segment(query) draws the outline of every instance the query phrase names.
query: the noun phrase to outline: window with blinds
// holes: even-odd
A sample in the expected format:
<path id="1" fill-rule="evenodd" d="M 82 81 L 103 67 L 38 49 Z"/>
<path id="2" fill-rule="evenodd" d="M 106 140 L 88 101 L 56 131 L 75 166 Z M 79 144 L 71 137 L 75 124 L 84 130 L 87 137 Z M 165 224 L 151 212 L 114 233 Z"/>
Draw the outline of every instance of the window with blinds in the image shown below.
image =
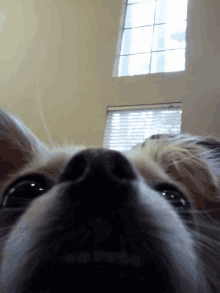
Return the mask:
<path id="1" fill-rule="evenodd" d="M 186 29 L 187 23 L 187 12 L 188 0 L 127 0 L 125 11 L 123 11 L 124 19 L 123 29 L 122 34 L 120 31 L 121 44 L 117 76 L 129 76 L 155 73 L 162 72 L 173 72 L 185 70 Z"/>
<path id="2" fill-rule="evenodd" d="M 181 107 L 181 103 L 174 103 L 170 104 L 148 105 L 141 106 L 107 107 L 107 113 L 104 140 L 103 146 L 107 148 L 121 151 L 128 150 L 137 144 L 143 142 L 145 139 L 154 134 L 179 134 L 181 131 L 181 118 L 182 112 Z"/>

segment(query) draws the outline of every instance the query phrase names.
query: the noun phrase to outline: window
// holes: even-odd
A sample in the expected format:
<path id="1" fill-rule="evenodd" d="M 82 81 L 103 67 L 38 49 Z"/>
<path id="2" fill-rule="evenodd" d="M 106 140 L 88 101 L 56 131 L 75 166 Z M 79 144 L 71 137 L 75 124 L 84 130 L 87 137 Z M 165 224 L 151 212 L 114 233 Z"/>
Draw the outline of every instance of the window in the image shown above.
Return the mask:
<path id="1" fill-rule="evenodd" d="M 162 72 L 173 72 L 185 70 L 185 54 L 186 42 L 185 38 L 186 32 L 187 6 L 188 0 L 127 0 L 125 20 L 119 59 L 118 76 L 129 76 Z"/>
<path id="2" fill-rule="evenodd" d="M 181 107 L 181 103 L 176 103 L 174 104 L 165 104 L 155 105 L 137 106 L 115 107 L 107 107 L 107 113 L 106 124 L 104 140 L 104 147 L 120 151 L 124 150 L 128 150 L 135 145 L 144 141 L 148 137 L 154 134 L 179 134 L 181 130 L 181 118 L 182 112 Z"/>

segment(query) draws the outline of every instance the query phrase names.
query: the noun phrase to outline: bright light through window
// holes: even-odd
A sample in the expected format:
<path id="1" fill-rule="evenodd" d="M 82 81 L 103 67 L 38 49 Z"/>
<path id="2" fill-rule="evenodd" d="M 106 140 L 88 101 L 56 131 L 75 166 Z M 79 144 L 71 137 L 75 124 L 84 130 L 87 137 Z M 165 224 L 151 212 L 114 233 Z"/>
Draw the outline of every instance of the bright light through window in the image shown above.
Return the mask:
<path id="1" fill-rule="evenodd" d="M 185 70 L 185 54 L 186 42 L 185 37 L 186 33 L 187 11 L 187 6 L 188 0 L 128 0 L 120 55 L 118 72 L 118 76 L 128 76 L 164 72 L 173 72 Z"/>

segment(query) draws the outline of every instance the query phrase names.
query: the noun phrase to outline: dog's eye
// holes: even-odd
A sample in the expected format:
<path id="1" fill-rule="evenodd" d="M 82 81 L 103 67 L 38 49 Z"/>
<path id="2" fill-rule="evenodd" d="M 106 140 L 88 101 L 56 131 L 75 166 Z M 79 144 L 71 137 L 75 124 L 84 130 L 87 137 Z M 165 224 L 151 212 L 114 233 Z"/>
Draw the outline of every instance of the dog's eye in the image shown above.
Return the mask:
<path id="1" fill-rule="evenodd" d="M 193 225 L 193 220 L 192 216 L 190 212 L 190 204 L 188 200 L 183 193 L 174 186 L 172 186 L 171 184 L 163 183 L 162 183 L 155 186 L 154 185 L 154 189 L 158 191 L 177 211 L 181 217 L 185 220 L 186 220 L 186 224 L 190 226 Z"/>
<path id="2" fill-rule="evenodd" d="M 190 208 L 190 204 L 186 197 L 184 196 L 182 192 L 175 187 L 170 184 L 165 183 L 161 183 L 156 186 L 155 189 L 160 192 L 163 197 L 171 203 L 174 207 L 179 208 L 189 209 Z"/>
<path id="3" fill-rule="evenodd" d="M 46 192 L 49 188 L 49 185 L 41 178 L 25 178 L 21 180 L 20 180 L 7 189 L 6 193 L 5 193 L 2 205 L 4 207 L 23 207 L 27 206 L 30 202 L 32 200 Z"/>
<path id="4" fill-rule="evenodd" d="M 186 199 L 180 192 L 173 190 L 166 190 L 166 189 L 161 192 L 162 196 L 166 198 L 172 205 L 178 208 L 181 207 L 187 208 L 189 207 L 189 203 Z"/>

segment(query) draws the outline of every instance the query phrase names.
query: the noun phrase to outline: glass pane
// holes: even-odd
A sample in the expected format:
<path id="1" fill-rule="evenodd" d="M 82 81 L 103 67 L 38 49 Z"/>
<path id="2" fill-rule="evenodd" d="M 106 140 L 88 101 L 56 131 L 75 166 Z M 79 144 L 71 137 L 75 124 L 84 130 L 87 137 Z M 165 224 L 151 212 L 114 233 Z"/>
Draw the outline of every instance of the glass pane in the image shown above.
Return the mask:
<path id="1" fill-rule="evenodd" d="M 118 76 L 130 76 L 135 75 L 148 74 L 149 72 L 150 57 L 150 53 L 146 53 L 148 54 L 142 54 L 126 56 L 122 56 L 120 57 L 119 70 Z"/>
<path id="2" fill-rule="evenodd" d="M 166 72 L 172 72 L 181 71 L 185 70 L 185 49 L 182 49 L 178 50 L 173 50 L 160 52 L 156 52 L 152 53 L 152 60 L 150 73 Z"/>
<path id="3" fill-rule="evenodd" d="M 144 27 L 124 30 L 123 36 L 122 43 L 121 55 L 128 54 L 143 53 L 152 51 L 151 50 L 152 40 L 153 30 L 153 26 L 148 26 L 150 27 Z"/>
<path id="4" fill-rule="evenodd" d="M 157 0 L 156 11 L 156 18 L 155 23 L 162 23 L 178 21 L 185 20 L 187 19 L 187 0 Z"/>
<path id="5" fill-rule="evenodd" d="M 155 5 L 155 1 L 149 1 L 151 2 L 147 2 L 136 5 L 128 5 L 127 8 L 125 24 L 125 28 L 137 27 L 141 26 L 152 25 L 154 24 L 154 17 Z"/>
<path id="6" fill-rule="evenodd" d="M 186 46 L 185 36 L 186 32 L 186 21 L 181 21 L 183 22 L 178 22 L 174 24 L 172 23 L 160 25 L 156 25 L 155 28 L 154 32 L 153 51 L 154 51 L 179 48 L 185 48 Z"/>

